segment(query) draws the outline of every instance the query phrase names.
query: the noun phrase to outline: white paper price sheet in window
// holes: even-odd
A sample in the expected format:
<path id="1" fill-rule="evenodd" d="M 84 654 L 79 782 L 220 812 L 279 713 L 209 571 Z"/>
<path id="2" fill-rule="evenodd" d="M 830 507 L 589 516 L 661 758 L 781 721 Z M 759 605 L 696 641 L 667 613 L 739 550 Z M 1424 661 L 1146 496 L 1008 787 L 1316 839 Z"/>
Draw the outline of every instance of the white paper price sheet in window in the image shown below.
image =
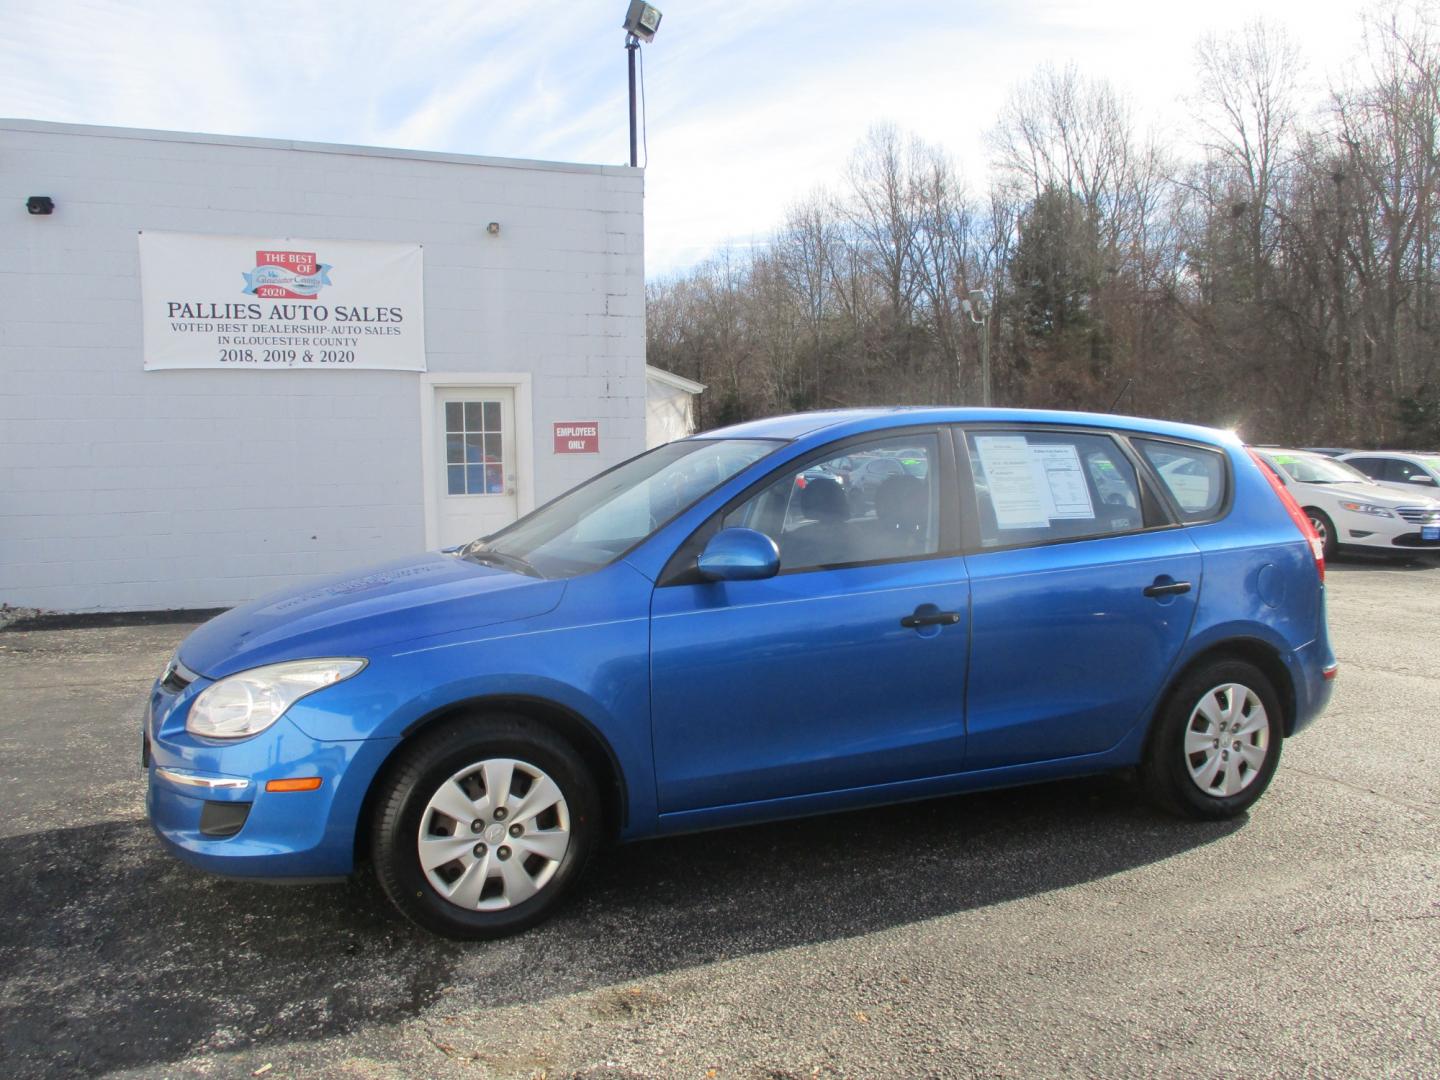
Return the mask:
<path id="1" fill-rule="evenodd" d="M 1023 436 L 977 436 L 974 441 L 995 513 L 997 528 L 1004 530 L 1045 528 L 1057 519 L 1093 519 L 1095 515 L 1093 502 L 1076 445 L 1069 443 L 1031 443 Z"/>

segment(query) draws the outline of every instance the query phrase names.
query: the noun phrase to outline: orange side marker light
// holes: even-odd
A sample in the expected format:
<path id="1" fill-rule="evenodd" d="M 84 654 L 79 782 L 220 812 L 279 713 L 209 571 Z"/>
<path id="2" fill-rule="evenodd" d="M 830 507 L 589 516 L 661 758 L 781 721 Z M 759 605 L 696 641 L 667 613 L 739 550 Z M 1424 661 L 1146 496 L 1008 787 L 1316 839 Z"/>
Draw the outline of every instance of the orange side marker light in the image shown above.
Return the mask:
<path id="1" fill-rule="evenodd" d="M 266 792 L 286 792 L 311 791 L 319 789 L 322 785 L 322 778 L 318 777 L 279 779 L 268 781 L 265 786 Z"/>

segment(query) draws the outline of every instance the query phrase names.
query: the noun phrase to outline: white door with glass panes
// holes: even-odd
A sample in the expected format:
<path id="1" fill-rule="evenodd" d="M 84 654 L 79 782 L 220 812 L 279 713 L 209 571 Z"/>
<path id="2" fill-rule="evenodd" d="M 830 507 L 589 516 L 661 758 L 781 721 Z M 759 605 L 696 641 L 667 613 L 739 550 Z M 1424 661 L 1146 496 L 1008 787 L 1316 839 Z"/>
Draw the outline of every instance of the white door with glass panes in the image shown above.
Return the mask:
<path id="1" fill-rule="evenodd" d="M 517 519 L 516 456 L 514 425 L 514 391 L 507 387 L 461 387 L 436 389 L 437 475 L 430 480 L 438 489 L 438 547 L 449 547 L 492 533 Z"/>

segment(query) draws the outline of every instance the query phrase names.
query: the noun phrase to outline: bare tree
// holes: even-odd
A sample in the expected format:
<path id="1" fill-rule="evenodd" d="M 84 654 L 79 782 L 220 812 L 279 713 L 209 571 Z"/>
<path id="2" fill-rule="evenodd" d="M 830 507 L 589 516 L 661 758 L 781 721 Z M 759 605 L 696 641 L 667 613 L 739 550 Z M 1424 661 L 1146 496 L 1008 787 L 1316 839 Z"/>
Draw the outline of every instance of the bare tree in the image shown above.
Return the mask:
<path id="1" fill-rule="evenodd" d="M 1296 82 L 1301 66 L 1298 50 L 1279 28 L 1254 20 L 1237 35 L 1226 38 L 1206 36 L 1197 48 L 1199 118 L 1207 134 L 1204 146 L 1212 174 L 1204 193 L 1212 200 L 1225 200 L 1224 212 L 1244 223 L 1249 287 L 1255 299 L 1263 295 L 1267 274 L 1279 239 L 1278 201 L 1294 151 Z"/>

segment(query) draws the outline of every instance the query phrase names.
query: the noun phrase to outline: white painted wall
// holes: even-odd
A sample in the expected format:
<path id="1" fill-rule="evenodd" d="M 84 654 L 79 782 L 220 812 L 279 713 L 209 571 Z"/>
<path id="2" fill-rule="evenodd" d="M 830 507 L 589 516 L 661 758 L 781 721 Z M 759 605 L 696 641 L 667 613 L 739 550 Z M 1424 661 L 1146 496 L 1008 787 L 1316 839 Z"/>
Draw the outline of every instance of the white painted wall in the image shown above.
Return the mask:
<path id="1" fill-rule="evenodd" d="M 316 575 L 422 549 L 425 541 L 419 373 L 372 371 L 142 371 L 137 231 L 151 230 L 420 242 L 425 246 L 426 340 L 430 373 L 527 373 L 531 378 L 533 490 L 537 504 L 645 447 L 643 173 L 629 168 L 563 165 L 322 145 L 0 120 L 0 603 L 62 611 L 227 606 Z M 554 455 L 551 423 L 576 419 L 601 421 L 600 455 Z M 29 216 L 23 201 L 36 193 L 56 199 L 54 216 Z"/>

